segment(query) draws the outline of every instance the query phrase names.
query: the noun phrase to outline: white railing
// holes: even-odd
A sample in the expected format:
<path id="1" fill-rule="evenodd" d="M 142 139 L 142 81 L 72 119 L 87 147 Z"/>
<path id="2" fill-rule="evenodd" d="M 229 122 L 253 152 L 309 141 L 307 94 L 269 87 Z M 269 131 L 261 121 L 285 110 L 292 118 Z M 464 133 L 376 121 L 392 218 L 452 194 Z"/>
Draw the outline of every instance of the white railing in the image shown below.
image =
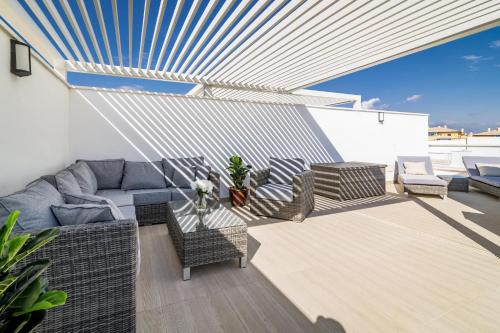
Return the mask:
<path id="1" fill-rule="evenodd" d="M 444 141 L 429 141 L 429 155 L 433 163 L 434 168 L 440 170 L 456 171 L 460 172 L 465 170 L 462 160 L 462 156 L 500 156 L 500 138 L 469 138 L 465 139 Z"/>

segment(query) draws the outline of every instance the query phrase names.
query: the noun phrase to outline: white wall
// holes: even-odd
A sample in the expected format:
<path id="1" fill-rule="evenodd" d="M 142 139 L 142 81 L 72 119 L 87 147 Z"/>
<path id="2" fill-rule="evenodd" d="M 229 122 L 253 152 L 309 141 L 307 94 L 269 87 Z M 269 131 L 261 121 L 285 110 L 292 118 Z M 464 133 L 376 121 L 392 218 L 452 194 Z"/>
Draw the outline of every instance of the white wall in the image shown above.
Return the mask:
<path id="1" fill-rule="evenodd" d="M 234 153 L 240 154 L 246 162 L 253 164 L 255 168 L 266 167 L 269 156 L 301 157 L 310 162 L 349 161 L 353 160 L 386 163 L 392 166 L 397 155 L 427 155 L 427 127 L 428 119 L 427 115 L 385 113 L 385 123 L 379 124 L 377 112 L 365 112 L 341 109 L 252 103 L 149 94 L 116 92 L 101 90 L 72 89 L 70 95 L 70 135 L 71 159 L 84 158 L 112 158 L 123 157 L 129 160 L 156 160 L 165 157 L 204 155 L 210 164 L 220 172 L 227 186 L 228 179 L 224 170 L 229 156 Z"/>
<path id="2" fill-rule="evenodd" d="M 59 80 L 45 67 L 32 56 L 32 75 L 20 78 L 10 73 L 10 37 L 0 28 L 0 157 L 0 195 L 4 195 L 20 189 L 29 182 L 45 174 L 54 172 L 63 167 L 68 161 L 69 150 L 68 129 L 68 119 L 69 95 L 67 86 Z"/>

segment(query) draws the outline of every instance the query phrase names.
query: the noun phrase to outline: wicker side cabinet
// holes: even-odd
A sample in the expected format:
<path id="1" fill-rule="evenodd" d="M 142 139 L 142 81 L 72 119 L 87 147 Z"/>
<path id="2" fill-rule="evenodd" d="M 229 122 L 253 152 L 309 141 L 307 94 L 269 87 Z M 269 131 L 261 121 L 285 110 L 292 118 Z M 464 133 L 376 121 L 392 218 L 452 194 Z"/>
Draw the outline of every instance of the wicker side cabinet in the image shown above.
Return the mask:
<path id="1" fill-rule="evenodd" d="M 385 171 L 386 165 L 360 162 L 344 162 L 342 163 L 331 163 L 311 164 L 311 168 L 314 173 L 314 193 L 323 196 L 342 201 L 368 197 L 384 195 L 386 193 L 385 182 Z"/>

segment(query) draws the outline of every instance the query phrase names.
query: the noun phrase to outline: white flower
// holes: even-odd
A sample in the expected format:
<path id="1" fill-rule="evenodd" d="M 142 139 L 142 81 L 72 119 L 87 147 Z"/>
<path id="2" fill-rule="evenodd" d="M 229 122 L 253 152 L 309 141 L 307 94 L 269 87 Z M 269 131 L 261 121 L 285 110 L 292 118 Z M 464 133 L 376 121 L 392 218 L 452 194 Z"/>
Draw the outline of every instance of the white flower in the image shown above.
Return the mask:
<path id="1" fill-rule="evenodd" d="M 207 180 L 198 180 L 196 181 L 191 183 L 191 187 L 193 190 L 200 191 L 206 194 L 211 194 L 213 190 L 213 184 L 211 181 Z"/>

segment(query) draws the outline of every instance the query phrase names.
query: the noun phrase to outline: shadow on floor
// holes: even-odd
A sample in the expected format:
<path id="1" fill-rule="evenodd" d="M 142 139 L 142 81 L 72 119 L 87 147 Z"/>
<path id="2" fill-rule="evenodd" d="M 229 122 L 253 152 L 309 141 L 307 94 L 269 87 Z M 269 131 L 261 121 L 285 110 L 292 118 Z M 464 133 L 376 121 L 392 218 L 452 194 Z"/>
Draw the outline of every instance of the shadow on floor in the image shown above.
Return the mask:
<path id="1" fill-rule="evenodd" d="M 243 269 L 238 268 L 237 259 L 192 268 L 191 281 L 181 281 L 182 270 L 166 225 L 154 225 L 140 228 L 142 265 L 137 284 L 137 332 L 164 332 L 168 331 L 187 332 L 195 331 L 216 332 L 324 332 L 346 333 L 343 325 L 335 319 L 319 316 L 314 321 L 305 315 L 285 294 L 256 267 L 252 264 L 252 260 L 260 248 L 260 244 L 253 236 L 248 235 L 248 266 Z"/>
<path id="2" fill-rule="evenodd" d="M 465 193 L 461 192 L 450 192 L 449 195 L 450 198 L 470 207 L 482 212 L 482 214 L 478 213 L 463 212 L 465 218 L 500 236 L 500 221 L 499 217 L 500 211 L 500 206 L 481 204 L 481 200 L 493 200 L 480 193 L 474 192 Z M 462 223 L 451 217 L 417 197 L 411 198 L 419 205 L 462 234 L 478 244 L 496 256 L 500 258 L 500 246 L 462 224 Z"/>

